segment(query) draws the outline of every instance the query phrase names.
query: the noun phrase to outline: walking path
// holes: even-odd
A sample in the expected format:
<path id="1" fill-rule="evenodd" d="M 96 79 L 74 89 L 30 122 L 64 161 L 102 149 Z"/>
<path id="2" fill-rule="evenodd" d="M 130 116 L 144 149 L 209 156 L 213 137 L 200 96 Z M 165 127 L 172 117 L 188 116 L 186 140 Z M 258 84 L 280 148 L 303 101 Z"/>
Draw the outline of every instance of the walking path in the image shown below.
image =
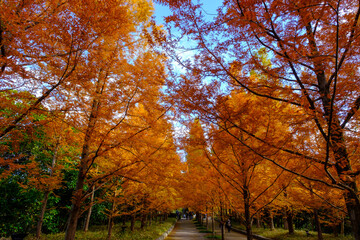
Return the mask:
<path id="1" fill-rule="evenodd" d="M 176 224 L 174 228 L 171 233 L 170 233 L 166 239 L 167 240 L 205 240 L 205 233 L 199 233 L 199 231 L 191 220 L 181 219 Z"/>
<path id="2" fill-rule="evenodd" d="M 207 234 L 199 232 L 192 220 L 180 219 L 176 224 L 174 228 L 171 233 L 170 233 L 166 239 L 167 240 L 203 240 L 207 239 L 205 237 Z M 231 231 L 230 233 L 226 231 L 225 232 L 225 240 L 246 240 L 246 236 L 242 234 L 235 232 Z M 219 229 L 219 225 L 217 222 L 215 225 L 215 230 L 217 235 L 221 235 L 221 230 Z"/>

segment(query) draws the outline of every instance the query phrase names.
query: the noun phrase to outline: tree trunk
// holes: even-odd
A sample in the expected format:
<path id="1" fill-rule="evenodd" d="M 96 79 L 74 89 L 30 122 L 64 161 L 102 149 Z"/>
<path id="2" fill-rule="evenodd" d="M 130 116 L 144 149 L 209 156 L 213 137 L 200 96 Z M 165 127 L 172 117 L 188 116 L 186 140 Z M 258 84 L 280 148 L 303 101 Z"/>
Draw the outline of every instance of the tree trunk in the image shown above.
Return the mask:
<path id="1" fill-rule="evenodd" d="M 329 139 L 324 138 L 334 155 L 335 161 L 335 169 L 340 180 L 352 190 L 346 190 L 344 196 L 349 217 L 351 221 L 353 237 L 356 239 L 360 239 L 360 203 L 357 195 L 358 191 L 357 184 L 348 173 L 352 172 L 351 166 L 348 155 L 346 146 L 349 145 L 345 142 L 344 131 L 344 126 L 341 125 L 336 109 L 332 107 L 332 101 L 330 91 L 331 84 L 327 81 L 325 74 L 325 67 L 322 61 L 319 61 L 318 55 L 320 56 L 311 24 L 309 21 L 306 27 L 307 36 L 313 57 L 312 59 L 315 73 L 316 73 L 323 111 L 325 117 L 328 122 L 329 129 L 328 130 Z"/>
<path id="2" fill-rule="evenodd" d="M 257 228 L 261 228 L 261 221 L 259 211 L 256 215 L 256 219 L 257 221 L 256 220 L 257 226 Z"/>
<path id="3" fill-rule="evenodd" d="M 44 217 L 46 211 L 48 199 L 49 198 L 50 190 L 49 190 L 45 192 L 44 198 L 42 204 L 42 208 L 40 213 L 39 218 L 37 225 L 36 234 L 36 239 L 39 239 L 41 235 L 42 230 L 42 226 Z M 50 176 L 52 176 L 54 167 L 55 167 L 56 163 L 58 150 L 60 145 L 59 141 L 61 140 L 59 138 L 54 149 L 54 154 L 52 160 L 51 168 L 50 172 Z"/>
<path id="4" fill-rule="evenodd" d="M 360 240 L 360 204 L 358 198 L 357 200 L 357 196 L 353 196 L 355 195 L 351 193 L 346 193 L 345 195 L 346 205 L 349 217 L 350 217 L 352 228 L 352 232 L 354 239 L 358 240 L 359 238 Z"/>
<path id="5" fill-rule="evenodd" d="M 94 98 L 85 135 L 84 140 L 80 161 L 76 187 L 73 196 L 73 201 L 72 206 L 70 211 L 69 222 L 66 232 L 65 236 L 65 240 L 74 240 L 77 227 L 78 219 L 81 213 L 81 208 L 83 200 L 83 190 L 86 177 L 91 164 L 90 153 L 89 149 L 95 126 L 98 116 L 100 105 L 101 88 L 102 90 L 100 78 L 97 83 L 96 89 L 96 93 Z"/>
<path id="6" fill-rule="evenodd" d="M 130 229 L 132 233 L 134 231 L 136 216 L 135 218 L 135 214 L 134 213 L 131 217 L 131 222 Z"/>
<path id="7" fill-rule="evenodd" d="M 208 217 L 208 213 L 204 216 L 206 216 L 206 229 L 208 229 L 209 224 Z"/>
<path id="8" fill-rule="evenodd" d="M 212 222 L 211 221 L 212 229 L 212 234 L 215 235 L 215 225 L 214 216 L 214 212 L 212 212 L 211 220 Z"/>
<path id="9" fill-rule="evenodd" d="M 243 195 L 244 202 L 245 218 L 245 222 L 246 230 L 247 240 L 252 240 L 253 238 L 251 223 L 252 221 L 250 213 L 250 208 L 249 197 L 250 199 L 249 192 L 247 186 L 244 186 Z"/>
<path id="10" fill-rule="evenodd" d="M 37 224 L 36 235 L 36 239 L 40 239 L 43 221 L 46 210 L 48 199 L 50 192 L 51 191 L 46 191 L 45 194 L 42 204 L 42 207 L 41 212 L 39 216 L 39 219 Z"/>
<path id="11" fill-rule="evenodd" d="M 273 231 L 275 230 L 274 221 L 273 213 L 272 212 L 269 213 L 270 215 L 269 214 L 270 218 L 270 230 Z"/>
<path id="12" fill-rule="evenodd" d="M 283 216 L 282 220 L 283 218 L 284 229 L 287 230 L 289 229 L 287 218 L 286 212 L 283 212 Z"/>
<path id="13" fill-rule="evenodd" d="M 316 230 L 317 230 L 318 240 L 323 240 L 321 225 L 319 219 L 318 214 L 318 210 L 316 209 L 314 209 L 314 215 Z"/>
<path id="14" fill-rule="evenodd" d="M 341 227 L 340 233 L 343 237 L 344 236 L 345 228 L 345 220 L 343 216 L 342 218 L 341 225 L 340 229 Z"/>
<path id="15" fill-rule="evenodd" d="M 112 235 L 113 222 L 113 218 L 111 213 L 108 220 L 108 231 L 107 240 L 110 240 Z"/>
<path id="16" fill-rule="evenodd" d="M 88 230 L 90 220 L 91 216 L 92 210 L 94 199 L 95 190 L 95 186 L 92 187 L 92 192 L 90 202 L 90 206 L 87 214 L 86 219 L 84 226 L 84 231 L 87 232 Z"/>
<path id="17" fill-rule="evenodd" d="M 111 210 L 109 214 L 108 225 L 108 231 L 107 240 L 110 240 L 112 235 L 113 221 L 113 217 L 115 212 L 116 206 L 115 200 L 113 200 L 112 203 Z M 114 196 L 116 196 L 116 192 L 114 192 Z"/>
<path id="18" fill-rule="evenodd" d="M 289 234 L 291 235 L 294 234 L 293 216 L 293 214 L 291 210 L 288 210 L 286 213 L 287 217 L 286 218 L 288 225 Z"/>
<path id="19" fill-rule="evenodd" d="M 142 214 L 141 221 L 141 227 L 139 228 L 143 229 L 145 227 L 146 223 L 146 219 L 147 215 L 146 214 Z"/>

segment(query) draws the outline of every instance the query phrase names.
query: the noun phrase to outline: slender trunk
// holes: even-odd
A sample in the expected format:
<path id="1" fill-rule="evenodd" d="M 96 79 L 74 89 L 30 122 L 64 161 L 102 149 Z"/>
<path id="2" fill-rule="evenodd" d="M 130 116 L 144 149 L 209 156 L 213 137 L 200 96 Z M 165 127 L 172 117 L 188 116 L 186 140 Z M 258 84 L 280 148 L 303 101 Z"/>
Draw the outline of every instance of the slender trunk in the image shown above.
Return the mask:
<path id="1" fill-rule="evenodd" d="M 108 231 L 107 240 L 110 240 L 112 235 L 113 221 L 113 217 L 115 212 L 116 206 L 115 200 L 113 200 L 112 203 L 111 209 L 109 214 L 108 225 Z M 114 197 L 116 196 L 116 192 L 114 192 Z"/>
<path id="2" fill-rule="evenodd" d="M 134 231 L 136 216 L 135 218 L 135 214 L 134 213 L 131 217 L 131 222 L 130 229 L 132 233 Z"/>
<path id="3" fill-rule="evenodd" d="M 318 214 L 318 210 L 316 209 L 314 209 L 314 217 L 316 229 L 317 230 L 318 240 L 323 240 L 321 225 L 319 219 Z"/>
<path id="4" fill-rule="evenodd" d="M 275 230 L 274 221 L 273 213 L 271 211 L 270 214 L 270 230 L 273 231 Z"/>
<path id="5" fill-rule="evenodd" d="M 112 235 L 113 223 L 113 218 L 111 213 L 108 220 L 108 231 L 107 240 L 110 240 Z"/>
<path id="6" fill-rule="evenodd" d="M 344 232 L 345 226 L 345 220 L 343 216 L 342 218 L 341 225 L 340 229 L 341 227 L 340 233 L 343 237 L 344 235 L 345 230 Z"/>
<path id="7" fill-rule="evenodd" d="M 206 229 L 208 229 L 209 224 L 208 217 L 208 213 L 204 216 L 206 216 Z"/>
<path id="8" fill-rule="evenodd" d="M 84 226 L 84 231 L 87 232 L 88 230 L 90 220 L 91 216 L 92 210 L 94 199 L 95 190 L 95 186 L 92 187 L 92 192 L 90 202 L 90 206 L 87 214 L 86 219 Z"/>
<path id="9" fill-rule="evenodd" d="M 42 208 L 40 213 L 39 218 L 37 225 L 36 234 L 36 239 L 39 239 L 41 235 L 42 229 L 43 220 L 44 218 L 47 206 L 47 204 L 50 192 L 52 191 L 48 190 L 45 193 L 44 198 L 42 204 Z M 60 141 L 58 138 L 58 140 L 55 147 L 54 154 L 52 160 L 51 168 L 50 172 L 50 176 L 52 176 L 54 167 L 55 167 L 57 158 L 57 155 L 60 144 L 59 141 Z"/>
<path id="10" fill-rule="evenodd" d="M 146 214 L 142 214 L 141 221 L 141 227 L 139 228 L 143 229 L 145 227 L 146 221 Z"/>
<path id="11" fill-rule="evenodd" d="M 224 220 L 223 211 L 222 204 L 220 201 L 220 227 L 222 240 L 225 240 L 224 229 Z"/>
<path id="12" fill-rule="evenodd" d="M 257 223 L 256 221 L 257 224 L 257 228 L 261 228 L 261 221 L 259 211 L 256 215 L 256 217 Z"/>
<path id="13" fill-rule="evenodd" d="M 41 212 L 39 216 L 39 219 L 37 224 L 36 235 L 36 239 L 40 239 L 43 221 L 46 210 L 48 199 L 50 192 L 51 191 L 46 191 L 45 194 L 42 204 L 42 207 Z"/>
<path id="14" fill-rule="evenodd" d="M 212 234 L 215 235 L 215 225 L 214 216 L 214 212 L 212 212 L 211 221 L 212 230 Z"/>

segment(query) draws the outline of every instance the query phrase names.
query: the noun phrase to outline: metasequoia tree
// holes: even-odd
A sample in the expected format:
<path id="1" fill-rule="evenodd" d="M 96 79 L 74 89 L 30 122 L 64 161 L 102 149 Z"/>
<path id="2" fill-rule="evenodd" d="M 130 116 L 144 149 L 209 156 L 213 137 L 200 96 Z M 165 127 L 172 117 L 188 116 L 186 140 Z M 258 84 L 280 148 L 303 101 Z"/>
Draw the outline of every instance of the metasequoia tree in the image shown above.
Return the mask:
<path id="1" fill-rule="evenodd" d="M 125 15 L 129 18 L 118 23 L 123 26 L 127 26 L 127 29 L 116 29 L 111 36 L 97 40 L 97 46 L 86 53 L 87 61 L 78 66 L 73 85 L 69 85 L 61 94 L 68 96 L 65 102 L 76 114 L 68 113 L 68 122 L 80 129 L 83 134 L 82 150 L 78 167 L 79 171 L 65 239 L 74 239 L 78 219 L 82 211 L 82 201 L 87 197 L 93 186 L 89 185 L 88 191 L 84 191 L 87 177 L 92 167 L 102 161 L 113 161 L 116 167 L 110 171 L 104 172 L 103 178 L 97 178 L 98 181 L 104 181 L 114 175 L 126 175 L 126 168 L 141 162 L 141 159 L 127 160 L 121 153 L 131 148 L 131 142 L 141 138 L 143 133 L 150 128 L 163 116 L 164 112 L 155 112 L 147 118 L 143 118 L 138 106 L 142 105 L 151 106 L 155 109 L 159 91 L 163 80 L 163 57 L 148 50 L 147 42 L 143 39 L 141 35 L 136 33 L 137 28 L 146 27 L 147 16 L 151 16 L 147 1 L 139 5 L 131 2 L 117 3 L 116 8 L 111 10 L 116 14 Z"/>
<path id="2" fill-rule="evenodd" d="M 326 175 L 326 180 L 288 169 L 271 158 L 263 157 L 284 169 L 313 181 L 342 190 L 346 204 L 348 215 L 351 219 L 353 235 L 356 239 L 360 239 L 360 204 L 358 188 L 359 180 L 359 167 L 357 154 L 349 151 L 353 142 L 358 147 L 358 132 L 355 126 L 358 122 L 358 110 L 360 106 L 358 73 L 359 53 L 359 29 L 360 5 L 358 1 L 343 0 L 333 1 L 279 1 L 256 0 L 242 1 L 234 0 L 224 1 L 218 10 L 216 18 L 212 21 L 205 17 L 200 5 L 192 1 L 173 1 L 159 0 L 158 2 L 169 5 L 175 14 L 167 18 L 167 22 L 173 22 L 177 28 L 180 35 L 185 35 L 192 40 L 192 49 L 196 49 L 194 61 L 183 62 L 183 65 L 191 69 L 203 79 L 226 82 L 236 87 L 243 88 L 250 94 L 262 97 L 264 101 L 274 101 L 286 104 L 299 111 L 301 118 L 292 120 L 292 128 L 295 134 L 297 129 L 301 132 L 306 132 L 319 140 L 320 149 L 315 149 L 306 141 L 292 144 L 292 146 L 274 146 L 283 151 L 290 152 L 295 156 L 304 155 L 315 162 L 322 164 L 322 170 Z M 272 65 L 265 64 L 254 52 L 263 47 L 271 59 Z M 253 81 L 250 72 L 255 69 L 264 76 L 264 81 Z M 161 39 L 167 38 L 161 35 Z"/>
<path id="3" fill-rule="evenodd" d="M 272 168 L 271 163 L 263 159 L 261 156 L 266 156 L 275 158 L 290 169 L 303 167 L 289 164 L 289 158 L 288 154 L 283 154 L 265 143 L 249 136 L 249 134 L 273 143 L 280 144 L 290 140 L 288 128 L 285 124 L 280 124 L 286 110 L 286 106 L 265 103 L 258 97 L 250 96 L 241 91 L 233 91 L 230 96 L 218 99 L 217 107 L 220 118 L 218 126 L 210 132 L 212 153 L 208 158 L 214 168 L 218 171 L 225 181 L 231 185 L 232 193 L 241 199 L 241 207 L 235 205 L 234 209 L 241 209 L 244 213 L 245 223 L 248 239 L 252 239 L 251 223 L 254 216 L 259 215 L 260 211 L 276 199 L 287 187 L 291 181 L 291 177 L 288 173 L 281 169 Z M 235 126 L 242 126 L 240 130 Z"/>
<path id="4" fill-rule="evenodd" d="M 0 137 L 1 139 L 15 128 L 35 110 L 39 108 L 40 104 L 50 97 L 59 96 L 56 92 L 63 86 L 72 84 L 71 76 L 80 62 L 86 61 L 87 50 L 97 48 L 98 42 L 118 31 L 129 32 L 129 26 L 133 22 L 127 11 L 131 4 L 125 1 L 113 1 L 105 3 L 90 0 L 78 1 L 47 0 L 35 1 L 5 1 L 0 2 L 1 9 L 0 22 L 0 91 L 19 90 L 25 89 L 38 97 L 27 108 L 22 109 L 10 118 L 1 119 L 0 124 L 1 128 Z M 19 94 L 11 94 L 9 98 L 16 99 Z M 134 15 L 140 14 L 138 10 L 134 9 Z"/>

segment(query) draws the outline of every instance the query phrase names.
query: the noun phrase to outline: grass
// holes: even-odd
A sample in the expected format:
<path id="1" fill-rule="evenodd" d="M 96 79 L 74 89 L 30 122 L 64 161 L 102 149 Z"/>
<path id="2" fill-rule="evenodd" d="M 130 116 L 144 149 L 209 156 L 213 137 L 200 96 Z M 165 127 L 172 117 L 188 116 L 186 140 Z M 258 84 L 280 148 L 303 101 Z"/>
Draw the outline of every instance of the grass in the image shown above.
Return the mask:
<path id="1" fill-rule="evenodd" d="M 112 239 L 121 240 L 153 240 L 158 238 L 164 233 L 175 223 L 175 219 L 170 218 L 163 223 L 153 222 L 151 226 L 144 227 L 144 229 L 140 229 L 140 222 L 136 222 L 134 232 L 131 232 L 129 228 L 129 224 L 127 224 L 128 227 L 123 234 L 121 228 L 122 224 L 117 224 L 113 226 Z M 76 240 L 105 240 L 107 236 L 107 226 L 95 226 L 90 228 L 88 232 L 80 231 L 76 231 Z M 42 235 L 41 240 L 63 240 L 66 233 L 60 233 L 54 234 Z M 29 236 L 24 239 L 26 240 L 35 240 L 34 234 Z"/>
<path id="2" fill-rule="evenodd" d="M 272 231 L 269 229 L 257 228 L 253 228 L 253 234 L 260 235 L 269 238 L 277 240 L 317 240 L 317 232 L 311 231 L 309 231 L 310 235 L 311 236 L 307 236 L 307 234 L 305 230 L 295 230 L 295 232 L 292 236 L 288 234 L 288 230 L 282 229 L 276 229 Z M 327 234 L 323 233 L 323 236 L 324 240 L 353 240 L 352 236 L 349 235 L 345 236 L 340 236 L 336 237 L 332 234 Z"/>
<path id="3" fill-rule="evenodd" d="M 206 237 L 206 238 L 211 239 L 221 239 L 223 238 L 219 235 L 209 235 L 207 236 Z"/>

